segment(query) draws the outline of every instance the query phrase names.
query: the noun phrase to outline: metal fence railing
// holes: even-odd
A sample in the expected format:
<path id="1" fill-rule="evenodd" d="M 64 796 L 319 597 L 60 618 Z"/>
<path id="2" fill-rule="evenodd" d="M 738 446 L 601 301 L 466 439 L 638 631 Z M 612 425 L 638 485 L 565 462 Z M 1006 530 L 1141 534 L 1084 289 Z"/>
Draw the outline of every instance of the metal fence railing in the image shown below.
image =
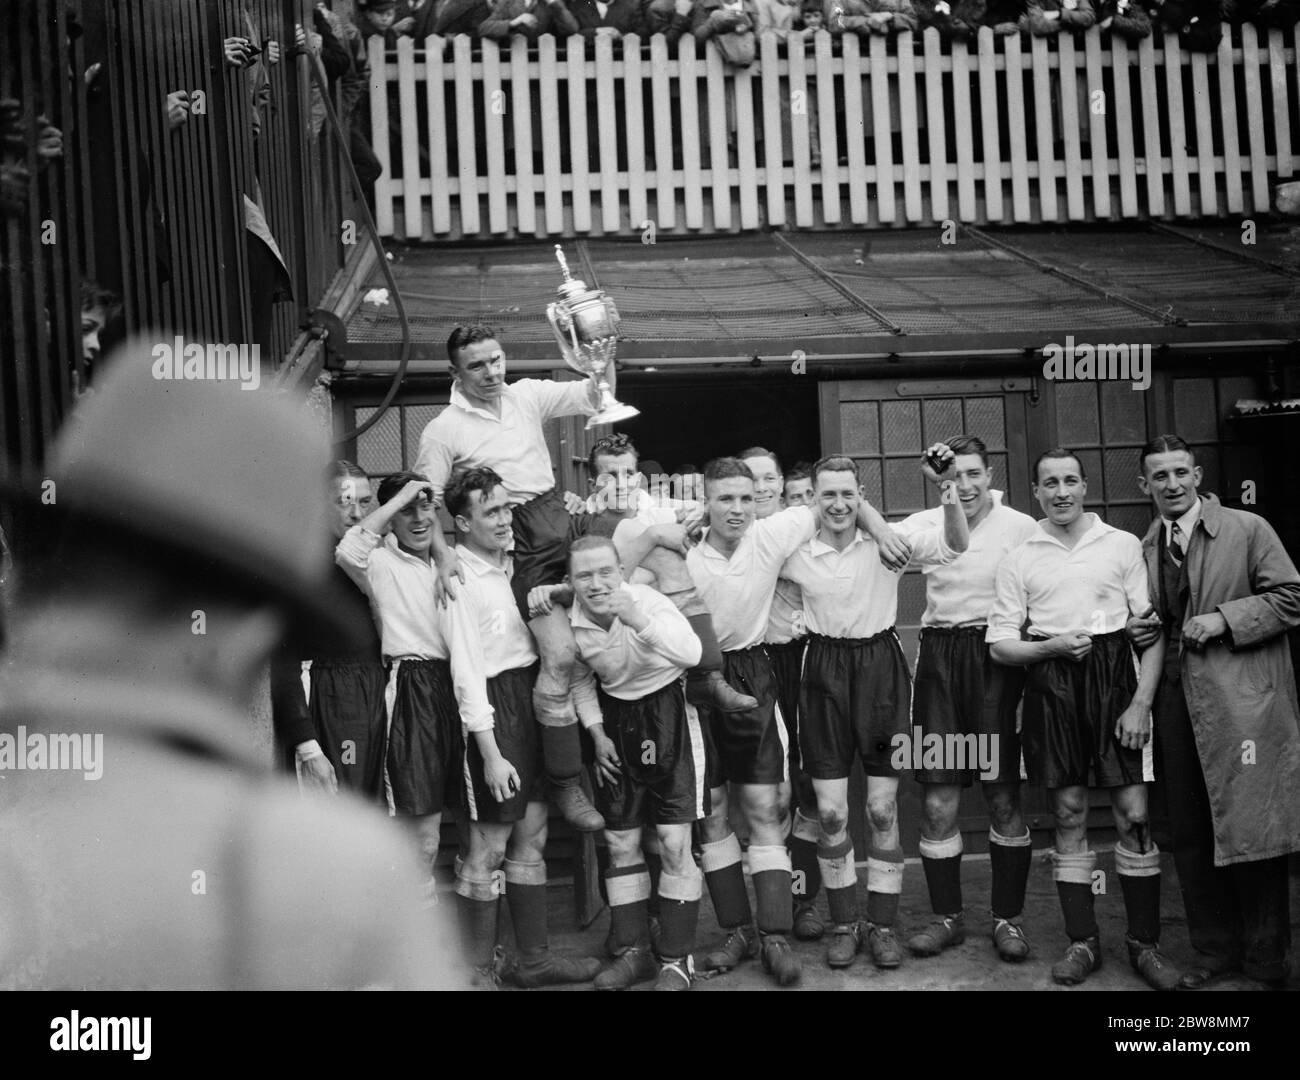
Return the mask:
<path id="1" fill-rule="evenodd" d="M 121 310 L 100 337 L 105 346 L 128 333 L 178 334 L 197 341 L 256 344 L 269 372 L 301 343 L 304 314 L 318 302 L 348 254 L 339 223 L 362 220 L 312 73 L 315 55 L 295 51 L 295 27 L 313 25 L 311 0 L 6 0 L 0 7 L 0 119 L 4 124 L 4 206 L 0 234 L 0 449 L 13 469 L 37 469 L 54 431 L 93 372 L 79 333 L 82 287 L 92 283 L 118 298 Z M 259 51 L 252 67 L 227 64 L 222 42 L 234 36 L 250 38 Z M 62 134 L 61 152 L 41 157 L 40 116 Z M 267 44 L 277 42 L 279 62 L 269 63 Z"/>
<path id="2" fill-rule="evenodd" d="M 380 231 L 409 239 L 750 229 L 765 227 L 892 227 L 957 220 L 973 223 L 1221 216 L 1266 211 L 1271 181 L 1295 174 L 1300 121 L 1295 33 L 1242 26 L 1226 33 L 1215 53 L 1188 52 L 1172 34 L 1129 45 L 1096 29 L 1055 39 L 996 35 L 986 27 L 973 42 L 942 43 L 935 29 L 860 42 L 853 34 L 787 40 L 771 31 L 760 35 L 757 62 L 742 70 L 728 68 L 712 41 L 702 47 L 688 34 L 673 48 L 662 38 L 539 39 L 536 47 L 457 38 L 402 39 L 389 54 L 372 38 L 372 74 L 371 116 L 377 154 L 386 169 L 377 191 Z"/>

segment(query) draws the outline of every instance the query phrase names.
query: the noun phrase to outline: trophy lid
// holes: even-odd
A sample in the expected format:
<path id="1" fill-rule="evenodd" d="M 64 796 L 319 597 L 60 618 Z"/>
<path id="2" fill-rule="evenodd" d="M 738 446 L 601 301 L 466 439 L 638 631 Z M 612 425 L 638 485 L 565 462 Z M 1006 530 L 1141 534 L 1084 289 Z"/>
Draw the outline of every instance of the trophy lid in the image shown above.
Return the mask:
<path id="1" fill-rule="evenodd" d="M 561 245 L 555 244 L 556 257 L 560 265 L 564 278 L 557 291 L 563 298 L 571 298 L 589 291 L 586 284 L 583 280 L 572 277 L 567 261 L 563 253 Z"/>

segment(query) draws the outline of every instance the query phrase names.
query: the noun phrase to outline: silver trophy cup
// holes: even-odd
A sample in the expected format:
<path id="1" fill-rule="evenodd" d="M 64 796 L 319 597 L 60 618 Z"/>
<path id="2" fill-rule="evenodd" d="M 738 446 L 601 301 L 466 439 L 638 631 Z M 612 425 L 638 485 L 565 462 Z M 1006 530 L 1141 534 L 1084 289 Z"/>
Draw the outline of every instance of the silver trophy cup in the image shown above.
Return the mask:
<path id="1" fill-rule="evenodd" d="M 617 344 L 619 316 L 613 301 L 601 289 L 589 289 L 584 281 L 572 277 L 560 245 L 556 245 L 556 254 L 565 279 L 558 288 L 559 298 L 547 306 L 547 316 L 554 332 L 560 352 L 568 367 L 593 379 L 599 393 L 599 410 L 589 418 L 586 427 L 617 423 L 639 415 L 639 410 L 615 399 L 604 374 L 613 362 Z"/>

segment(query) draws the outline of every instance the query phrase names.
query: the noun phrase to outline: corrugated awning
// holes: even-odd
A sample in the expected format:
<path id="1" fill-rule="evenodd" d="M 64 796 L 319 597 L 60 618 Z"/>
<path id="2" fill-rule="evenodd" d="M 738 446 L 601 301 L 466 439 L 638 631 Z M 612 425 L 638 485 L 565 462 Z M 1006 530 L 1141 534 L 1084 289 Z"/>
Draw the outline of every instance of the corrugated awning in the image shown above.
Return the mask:
<path id="1" fill-rule="evenodd" d="M 981 229 L 958 228 L 946 244 L 942 230 L 721 235 L 648 244 L 618 239 L 562 241 L 574 273 L 613 296 L 623 318 L 619 359 L 633 365 L 673 357 L 705 360 L 787 355 L 798 347 L 810 356 L 934 355 L 1037 350 L 1071 332 L 1079 340 L 1199 344 L 1300 339 L 1300 227 L 1259 224 L 1253 246 L 1243 245 L 1241 228 L 1216 224 L 1203 228 L 1157 226 Z M 560 280 L 552 242 L 513 242 L 499 246 L 431 246 L 400 249 L 390 264 L 407 305 L 417 366 L 443 365 L 442 342 L 456 323 L 485 322 L 502 329 L 513 361 L 556 361 L 545 310 Z M 393 307 L 363 303 L 347 318 L 349 370 L 380 372 L 395 365 L 400 334 Z M 377 271 L 369 284 L 384 284 Z"/>

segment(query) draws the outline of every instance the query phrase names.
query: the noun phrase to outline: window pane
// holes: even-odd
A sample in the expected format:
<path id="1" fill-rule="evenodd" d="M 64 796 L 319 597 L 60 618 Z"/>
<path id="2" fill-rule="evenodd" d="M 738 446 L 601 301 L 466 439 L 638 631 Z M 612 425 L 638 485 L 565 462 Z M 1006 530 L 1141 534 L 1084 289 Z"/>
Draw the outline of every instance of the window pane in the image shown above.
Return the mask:
<path id="1" fill-rule="evenodd" d="M 403 407 L 405 427 L 404 449 L 405 453 L 405 468 L 413 469 L 418 459 L 420 438 L 425 428 L 430 421 L 448 406 L 440 405 L 412 405 Z"/>
<path id="2" fill-rule="evenodd" d="M 881 402 L 881 436 L 882 448 L 885 453 L 898 452 L 910 452 L 919 455 L 923 448 L 921 439 L 919 402 L 913 401 Z"/>
<path id="3" fill-rule="evenodd" d="M 357 441 L 357 464 L 371 474 L 384 474 L 401 471 L 403 467 L 401 454 L 400 415 L 398 409 L 389 409 L 374 426 L 360 436 Z M 368 420 L 375 412 L 375 408 L 356 408 L 355 413 L 356 424 L 360 425 Z"/>
<path id="4" fill-rule="evenodd" d="M 873 454 L 880 453 L 877 406 L 876 402 L 852 402 L 841 405 L 841 428 L 844 452 L 851 455 L 860 453 Z"/>
<path id="5" fill-rule="evenodd" d="M 924 445 L 926 446 L 963 433 L 961 401 L 955 398 L 929 400 L 924 403 Z"/>
<path id="6" fill-rule="evenodd" d="M 869 502 L 884 514 L 881 484 L 881 467 L 879 459 L 856 459 L 858 465 L 864 491 Z"/>
<path id="7" fill-rule="evenodd" d="M 1133 390 L 1129 381 L 1105 382 L 1101 387 L 1104 435 L 1107 443 L 1126 442 L 1145 442 L 1147 438 L 1145 410 L 1145 393 Z"/>
<path id="8" fill-rule="evenodd" d="M 1109 500 L 1118 500 L 1142 497 L 1137 481 L 1139 466 L 1140 449 L 1136 448 L 1123 448 L 1105 450 L 1105 489 Z"/>
<path id="9" fill-rule="evenodd" d="M 1006 445 L 1004 406 L 1003 398 L 998 397 L 982 397 L 965 400 L 966 421 L 965 433 L 981 438 L 989 449 L 1005 449 Z"/>
<path id="10" fill-rule="evenodd" d="M 885 462 L 885 485 L 887 513 L 892 514 L 908 514 L 925 508 L 924 487 L 925 482 L 919 470 L 919 462 L 908 459 L 890 459 Z"/>
<path id="11" fill-rule="evenodd" d="M 1072 448 L 1082 445 L 1096 445 L 1101 441 L 1096 387 L 1090 383 L 1056 383 L 1055 391 L 1059 445 Z"/>

